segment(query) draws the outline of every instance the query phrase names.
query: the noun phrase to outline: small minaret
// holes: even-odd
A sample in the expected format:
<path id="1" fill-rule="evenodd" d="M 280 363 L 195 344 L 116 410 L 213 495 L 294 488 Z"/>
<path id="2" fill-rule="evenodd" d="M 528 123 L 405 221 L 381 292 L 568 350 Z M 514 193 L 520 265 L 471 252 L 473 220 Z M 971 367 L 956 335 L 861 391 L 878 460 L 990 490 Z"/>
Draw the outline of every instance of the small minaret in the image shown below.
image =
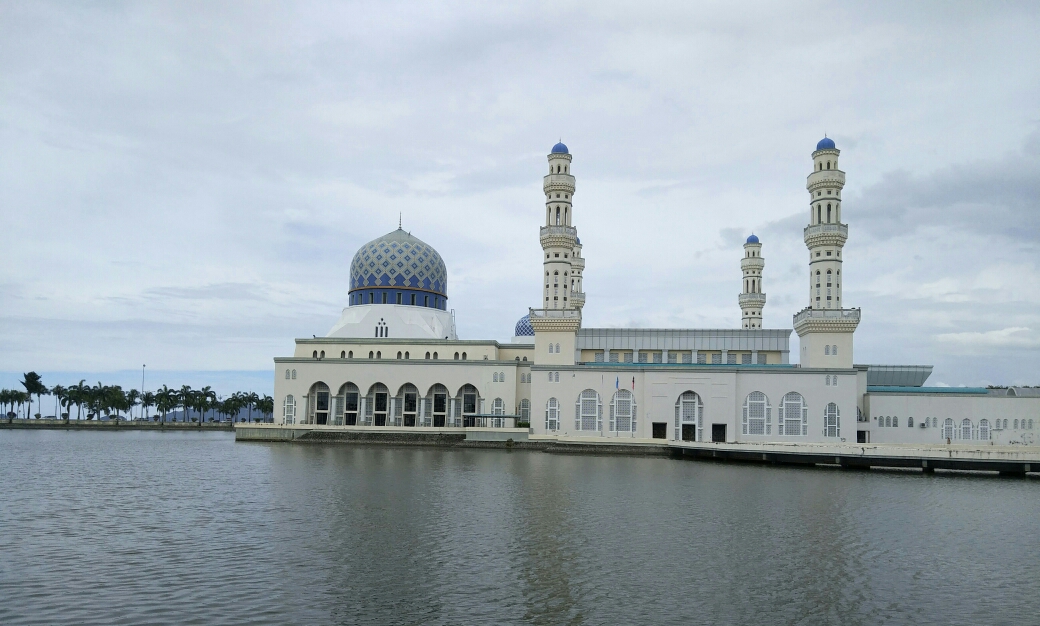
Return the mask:
<path id="1" fill-rule="evenodd" d="M 852 367 L 853 334 L 860 320 L 860 309 L 843 309 L 842 294 L 842 250 L 848 236 L 848 226 L 841 222 L 841 192 L 845 183 L 845 173 L 838 169 L 839 152 L 833 140 L 826 137 L 819 141 L 812 155 L 814 171 L 808 176 L 806 187 L 810 195 L 810 220 L 804 231 L 804 240 L 810 255 L 810 305 L 794 316 L 793 323 L 801 344 L 800 364 L 804 367 Z"/>
<path id="2" fill-rule="evenodd" d="M 762 313 L 766 300 L 766 295 L 763 290 L 762 277 L 764 266 L 764 259 L 761 255 L 762 244 L 757 236 L 753 234 L 747 238 L 744 245 L 745 255 L 741 260 L 741 266 L 743 277 L 743 290 L 738 299 L 742 312 L 742 329 L 753 329 L 762 327 Z"/>
<path id="3" fill-rule="evenodd" d="M 546 214 L 545 225 L 539 229 L 543 260 L 542 276 L 543 294 L 540 307 L 530 309 L 530 322 L 535 334 L 535 362 L 559 365 L 573 364 L 575 360 L 576 333 L 581 324 L 581 309 L 585 301 L 581 283 L 581 273 L 584 268 L 584 260 L 581 256 L 581 245 L 572 222 L 572 198 L 575 191 L 575 179 L 569 170 L 572 158 L 566 145 L 561 142 L 555 145 L 548 156 L 549 172 L 543 179 L 543 189 L 546 200 Z"/>

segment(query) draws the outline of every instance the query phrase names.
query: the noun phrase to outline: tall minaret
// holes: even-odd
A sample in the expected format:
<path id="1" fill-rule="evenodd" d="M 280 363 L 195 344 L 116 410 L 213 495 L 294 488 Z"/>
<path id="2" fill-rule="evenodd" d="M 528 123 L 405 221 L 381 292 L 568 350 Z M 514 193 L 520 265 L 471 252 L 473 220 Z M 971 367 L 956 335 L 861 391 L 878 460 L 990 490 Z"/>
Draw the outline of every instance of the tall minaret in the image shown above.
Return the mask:
<path id="1" fill-rule="evenodd" d="M 544 178 L 543 189 L 546 199 L 545 225 L 540 228 L 540 241 L 543 252 L 543 294 L 540 308 L 531 308 L 530 321 L 535 333 L 536 362 L 558 364 L 573 364 L 575 360 L 576 331 L 580 328 L 581 312 L 585 299 L 581 283 L 581 273 L 584 268 L 584 260 L 581 256 L 581 246 L 576 230 L 572 225 L 572 197 L 575 191 L 575 179 L 569 170 L 572 158 L 566 145 L 561 142 L 555 145 L 548 156 L 549 172 Z"/>
<path id="2" fill-rule="evenodd" d="M 806 188 L 810 194 L 810 221 L 804 232 L 804 240 L 810 255 L 810 302 L 808 307 L 794 316 L 794 327 L 800 338 L 801 348 L 800 364 L 810 367 L 852 367 L 852 335 L 860 320 L 860 309 L 844 309 L 841 297 L 842 273 L 842 250 L 848 235 L 848 225 L 841 223 L 841 192 L 845 183 L 845 173 L 838 169 L 839 152 L 833 140 L 826 138 L 819 141 L 813 155 L 813 171 L 808 177 Z"/>
<path id="3" fill-rule="evenodd" d="M 745 255 L 741 260 L 741 266 L 743 277 L 743 290 L 738 299 L 742 312 L 742 329 L 762 328 L 762 311 L 766 302 L 766 295 L 763 290 L 762 277 L 764 266 L 764 259 L 761 255 L 762 245 L 756 235 L 752 234 L 747 239 L 744 245 Z"/>

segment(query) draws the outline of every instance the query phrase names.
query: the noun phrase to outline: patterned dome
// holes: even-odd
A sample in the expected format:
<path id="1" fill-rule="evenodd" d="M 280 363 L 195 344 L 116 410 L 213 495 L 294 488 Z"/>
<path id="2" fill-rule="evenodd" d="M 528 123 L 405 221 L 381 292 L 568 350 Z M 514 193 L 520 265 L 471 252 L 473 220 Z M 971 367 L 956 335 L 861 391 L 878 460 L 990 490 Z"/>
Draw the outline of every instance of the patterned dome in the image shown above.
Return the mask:
<path id="1" fill-rule="evenodd" d="M 437 251 L 427 244 L 399 228 L 362 246 L 353 258 L 350 269 L 350 291 L 383 287 L 427 292 L 447 297 L 447 277 L 445 264 Z"/>
<path id="2" fill-rule="evenodd" d="M 534 336 L 535 334 L 530 323 L 529 314 L 522 317 L 515 325 L 515 336 L 517 337 Z"/>

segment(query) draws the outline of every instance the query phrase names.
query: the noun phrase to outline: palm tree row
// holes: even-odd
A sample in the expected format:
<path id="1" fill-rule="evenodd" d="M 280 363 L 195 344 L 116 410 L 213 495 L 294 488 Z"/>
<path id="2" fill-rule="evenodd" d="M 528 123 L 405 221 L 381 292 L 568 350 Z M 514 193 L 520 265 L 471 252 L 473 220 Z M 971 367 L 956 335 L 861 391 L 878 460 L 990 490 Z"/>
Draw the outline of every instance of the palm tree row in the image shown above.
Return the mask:
<path id="1" fill-rule="evenodd" d="M 218 418 L 238 421 L 243 410 L 247 411 L 247 421 L 253 421 L 254 410 L 264 421 L 273 414 L 273 399 L 269 396 L 261 396 L 252 392 L 236 392 L 227 397 L 218 396 L 208 385 L 197 391 L 186 385 L 178 389 L 170 389 L 165 385 L 154 392 L 132 389 L 125 392 L 119 385 L 107 386 L 99 382 L 92 386 L 81 380 L 77 385 L 66 387 L 59 385 L 47 389 L 40 376 L 33 371 L 24 375 L 21 382 L 26 391 L 0 389 L 0 404 L 9 420 L 19 415 L 13 409 L 25 407 L 24 417 L 28 418 L 32 411 L 32 396 L 36 396 L 38 409 L 34 417 L 41 418 L 42 395 L 51 395 L 55 400 L 55 415 L 60 414 L 63 419 L 69 420 L 75 404 L 77 420 L 83 418 L 85 408 L 86 420 L 99 419 L 104 415 L 132 419 L 134 407 L 140 407 L 138 418 L 165 422 L 177 408 L 182 409 L 181 421 L 212 421 Z M 151 407 L 156 407 L 156 415 L 149 417 Z"/>

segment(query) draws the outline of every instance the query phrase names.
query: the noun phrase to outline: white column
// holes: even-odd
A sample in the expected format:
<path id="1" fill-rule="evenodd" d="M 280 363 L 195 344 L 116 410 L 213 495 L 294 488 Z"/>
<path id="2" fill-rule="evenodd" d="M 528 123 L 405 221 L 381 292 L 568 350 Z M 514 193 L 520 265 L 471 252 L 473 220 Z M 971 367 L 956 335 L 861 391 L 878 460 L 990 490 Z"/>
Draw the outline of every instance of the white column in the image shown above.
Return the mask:
<path id="1" fill-rule="evenodd" d="M 449 405 L 449 413 L 445 420 L 445 426 L 454 426 L 456 401 L 456 398 L 450 398 Z"/>
<path id="2" fill-rule="evenodd" d="M 366 418 L 366 404 L 367 398 L 361 395 L 359 403 L 359 411 L 357 423 L 359 425 L 367 425 Z"/>
<path id="3" fill-rule="evenodd" d="M 389 400 L 389 413 L 387 419 L 387 425 L 396 425 L 395 418 L 396 420 L 395 404 L 396 406 L 396 397 L 391 397 Z"/>

